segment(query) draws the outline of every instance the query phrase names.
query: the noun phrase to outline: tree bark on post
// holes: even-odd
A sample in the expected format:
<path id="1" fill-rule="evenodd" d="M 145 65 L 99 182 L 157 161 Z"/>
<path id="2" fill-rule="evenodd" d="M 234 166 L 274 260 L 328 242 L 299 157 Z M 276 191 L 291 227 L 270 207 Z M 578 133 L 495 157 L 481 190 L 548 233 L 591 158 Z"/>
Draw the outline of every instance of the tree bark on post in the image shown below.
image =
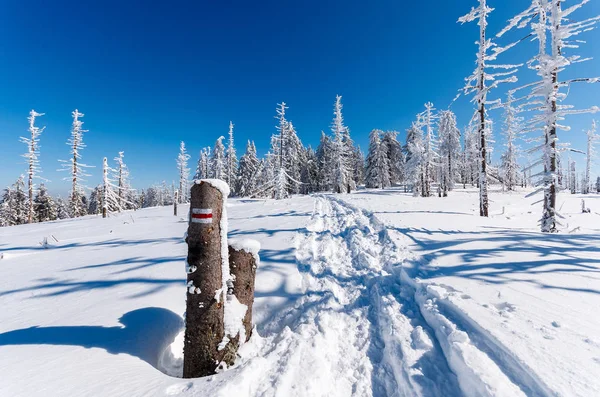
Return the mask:
<path id="1" fill-rule="evenodd" d="M 246 341 L 249 341 L 252 331 L 252 309 L 254 300 L 255 278 L 257 265 L 255 257 L 251 252 L 248 252 L 244 249 L 236 249 L 230 245 L 229 248 L 229 259 L 230 273 L 233 279 L 233 293 L 240 303 L 247 306 L 246 314 L 243 320 L 246 336 Z"/>
<path id="2" fill-rule="evenodd" d="M 223 212 L 223 195 L 218 189 L 207 182 L 202 182 L 191 187 L 190 217 L 186 241 L 188 245 L 187 268 L 187 281 L 186 324 L 184 344 L 183 378 L 201 377 L 214 374 L 218 364 L 222 361 L 223 352 L 218 350 L 218 345 L 222 342 L 224 335 L 224 296 L 222 274 L 222 240 L 221 219 Z"/>

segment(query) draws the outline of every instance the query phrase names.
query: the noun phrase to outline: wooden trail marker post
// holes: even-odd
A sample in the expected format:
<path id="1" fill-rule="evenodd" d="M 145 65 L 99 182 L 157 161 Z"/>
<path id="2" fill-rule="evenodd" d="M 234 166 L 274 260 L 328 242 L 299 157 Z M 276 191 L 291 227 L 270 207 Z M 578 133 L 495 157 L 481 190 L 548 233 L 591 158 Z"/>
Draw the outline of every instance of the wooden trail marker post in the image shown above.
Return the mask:
<path id="1" fill-rule="evenodd" d="M 233 365 L 238 347 L 249 339 L 252 331 L 252 309 L 254 297 L 254 284 L 260 244 L 251 240 L 236 242 L 227 247 L 224 238 L 227 233 L 227 222 L 222 222 L 224 214 L 224 202 L 228 193 L 224 185 L 218 188 L 221 181 L 202 180 L 195 183 L 191 190 L 190 215 L 187 235 L 188 253 L 186 266 L 187 278 L 186 325 L 184 340 L 183 378 L 194 378 L 215 374 L 219 364 Z M 226 326 L 230 335 L 226 336 Z M 225 318 L 228 309 L 231 313 Z M 243 333 L 244 340 L 239 339 Z"/>
<path id="2" fill-rule="evenodd" d="M 174 199 L 173 203 L 174 207 L 174 216 L 177 216 L 177 212 L 178 212 L 177 208 L 178 196 L 178 192 L 176 191 L 174 195 Z"/>
<path id="3" fill-rule="evenodd" d="M 190 217 L 186 241 L 188 245 L 188 252 L 186 268 L 187 278 L 186 325 L 184 343 L 183 377 L 188 378 L 205 376 L 214 374 L 218 363 L 222 361 L 222 352 L 217 349 L 224 336 L 224 293 L 217 294 L 216 291 L 222 290 L 223 285 L 222 276 L 222 257 L 221 222 L 224 198 L 222 192 L 207 182 L 202 182 L 191 187 Z"/>

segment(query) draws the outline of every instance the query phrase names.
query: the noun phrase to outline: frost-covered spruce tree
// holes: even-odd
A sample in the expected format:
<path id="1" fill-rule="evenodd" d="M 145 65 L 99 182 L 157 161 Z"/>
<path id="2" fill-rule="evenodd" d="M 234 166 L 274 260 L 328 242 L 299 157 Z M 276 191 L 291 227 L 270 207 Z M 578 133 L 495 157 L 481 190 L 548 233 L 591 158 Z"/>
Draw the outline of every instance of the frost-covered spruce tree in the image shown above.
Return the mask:
<path id="1" fill-rule="evenodd" d="M 366 160 L 366 176 L 365 174 L 366 187 L 371 188 L 379 188 L 383 189 L 391 186 L 390 173 L 390 167 L 386 147 L 382 145 L 381 138 L 383 131 L 376 129 L 370 133 L 370 138 L 369 151 Z"/>
<path id="2" fill-rule="evenodd" d="M 239 177 L 237 183 L 236 191 L 240 197 L 250 197 L 257 192 L 258 182 L 259 161 L 257 155 L 255 144 L 248 139 L 245 152 L 240 159 L 239 164 Z"/>
<path id="3" fill-rule="evenodd" d="M 271 144 L 271 152 L 274 158 L 275 176 L 273 183 L 274 187 L 274 195 L 276 199 L 283 199 L 289 197 L 290 192 L 298 191 L 297 190 L 301 184 L 299 180 L 299 166 L 294 164 L 297 160 L 299 141 L 290 122 L 288 122 L 285 115 L 287 107 L 284 101 L 278 105 L 276 119 L 280 120 L 277 126 L 277 133 L 272 137 Z"/>
<path id="4" fill-rule="evenodd" d="M 598 176 L 596 180 L 596 184 L 595 185 L 597 194 L 598 193 L 600 193 L 600 176 Z"/>
<path id="5" fill-rule="evenodd" d="M 0 199 L 0 227 L 3 227 L 10 226 L 9 222 L 11 209 L 8 202 L 4 200 L 5 198 L 6 191 Z"/>
<path id="6" fill-rule="evenodd" d="M 92 189 L 88 202 L 88 214 L 93 215 L 100 215 L 102 212 L 102 206 L 103 188 L 101 184 Z"/>
<path id="7" fill-rule="evenodd" d="M 570 176 L 569 180 L 570 184 L 570 190 L 571 194 L 576 194 L 577 190 L 577 182 L 576 163 L 573 161 L 569 160 L 570 166 L 569 168 L 570 172 Z"/>
<path id="8" fill-rule="evenodd" d="M 592 160 L 595 156 L 594 144 L 600 137 L 596 133 L 596 123 L 593 119 L 591 128 L 586 132 L 587 138 L 587 143 L 586 164 L 585 183 L 582 187 L 582 193 L 587 194 L 591 191 L 591 172 Z"/>
<path id="9" fill-rule="evenodd" d="M 39 178 L 39 174 L 41 170 L 39 162 L 39 137 L 45 128 L 45 127 L 40 128 L 35 126 L 35 118 L 45 114 L 31 110 L 28 117 L 29 125 L 29 137 L 21 137 L 20 141 L 26 144 L 28 151 L 22 156 L 27 159 L 28 165 L 28 223 L 31 223 L 35 221 L 34 201 L 34 189 L 35 191 L 34 179 Z"/>
<path id="10" fill-rule="evenodd" d="M 15 192 L 13 191 L 12 186 L 7 186 L 4 190 L 1 202 L 2 202 L 0 217 L 0 221 L 3 226 L 10 226 L 17 225 L 18 223 L 16 211 L 17 211 L 15 196 Z"/>
<path id="11" fill-rule="evenodd" d="M 274 198 L 275 194 L 275 187 L 274 182 L 276 175 L 276 171 L 277 157 L 272 154 L 273 153 L 268 152 L 265 157 L 260 162 L 258 174 L 259 176 L 258 181 L 258 185 L 256 193 L 250 197 L 257 197 Z"/>
<path id="12" fill-rule="evenodd" d="M 505 112 L 505 127 L 504 131 L 505 143 L 505 150 L 501 157 L 501 172 L 503 185 L 508 191 L 512 191 L 518 184 L 520 171 L 518 163 L 518 148 L 516 141 L 522 130 L 522 124 L 523 118 L 518 116 L 520 109 L 514 106 L 514 93 L 510 90 L 507 95 L 507 99 L 504 106 Z"/>
<path id="13" fill-rule="evenodd" d="M 440 153 L 439 157 L 440 169 L 440 182 L 442 194 L 444 197 L 454 188 L 454 184 L 460 168 L 459 166 L 461 153 L 460 136 L 460 131 L 457 126 L 456 115 L 450 110 L 441 111 L 438 125 L 439 129 L 439 149 Z"/>
<path id="14" fill-rule="evenodd" d="M 2 201 L 8 204 L 8 210 L 5 215 L 7 223 L 9 226 L 25 224 L 28 220 L 28 203 L 27 196 L 25 192 L 25 186 L 24 177 L 22 174 L 11 187 L 5 189 Z"/>
<path id="15" fill-rule="evenodd" d="M 106 218 L 108 214 L 124 211 L 126 205 L 134 205 L 127 200 L 126 200 L 125 196 L 121 197 L 119 195 L 120 188 L 118 179 L 112 178 L 111 175 L 114 175 L 119 178 L 119 171 L 108 166 L 108 162 L 106 157 L 103 158 L 103 173 L 102 196 L 102 214 L 103 218 Z"/>
<path id="16" fill-rule="evenodd" d="M 398 142 L 397 137 L 398 132 L 394 131 L 388 131 L 383 134 L 381 141 L 381 144 L 387 156 L 390 169 L 389 171 L 390 183 L 393 184 L 401 183 L 404 178 L 404 156 L 401 144 Z M 355 164 L 356 167 L 358 164 Z"/>
<path id="17" fill-rule="evenodd" d="M 189 175 L 190 170 L 188 167 L 188 161 L 190 157 L 186 151 L 185 143 L 181 140 L 179 154 L 177 158 L 177 166 L 179 175 L 178 196 L 178 204 L 187 203 L 189 191 L 188 187 Z"/>
<path id="18" fill-rule="evenodd" d="M 436 139 L 434 135 L 434 129 L 435 121 L 438 117 L 434 114 L 435 109 L 432 103 L 428 101 L 425 105 L 426 110 L 421 115 L 420 119 L 422 122 L 425 129 L 423 143 L 423 188 L 424 192 L 423 196 L 427 197 L 431 195 L 431 185 L 435 179 L 439 156 L 437 149 Z"/>
<path id="19" fill-rule="evenodd" d="M 289 186 L 288 190 L 289 194 L 296 194 L 300 193 L 301 183 L 301 164 L 303 160 L 303 153 L 305 149 L 298 136 L 295 128 L 291 120 L 288 124 L 287 138 L 285 146 L 285 156 L 284 154 L 286 172 L 289 177 Z"/>
<path id="20" fill-rule="evenodd" d="M 57 214 L 57 218 L 60 219 L 67 219 L 71 218 L 70 211 L 69 213 L 68 203 L 66 202 L 59 196 L 56 201 Z"/>
<path id="21" fill-rule="evenodd" d="M 73 120 L 71 132 L 71 136 L 67 142 L 71 149 L 70 153 L 73 157 L 68 160 L 59 160 L 63 166 L 62 171 L 70 172 L 70 176 L 66 180 L 70 179 L 72 183 L 71 190 L 69 197 L 69 205 L 70 217 L 79 217 L 87 214 L 87 208 L 84 191 L 83 193 L 85 178 L 89 175 L 85 173 L 85 169 L 91 167 L 81 162 L 81 152 L 85 147 L 83 140 L 83 134 L 88 131 L 82 128 L 83 123 L 80 119 L 85 115 L 76 109 L 72 114 Z"/>
<path id="22" fill-rule="evenodd" d="M 407 153 L 406 170 L 406 177 L 412 188 L 413 194 L 416 196 L 420 195 L 426 197 L 427 195 L 427 191 L 425 187 L 425 155 L 424 140 L 422 128 L 422 123 L 420 120 L 420 116 L 418 116 L 418 120 L 412 123 L 411 127 L 407 132 L 407 142 L 406 149 Z"/>
<path id="23" fill-rule="evenodd" d="M 331 141 L 332 178 L 332 189 L 334 193 L 348 193 L 352 190 L 353 181 L 351 177 L 351 161 L 353 145 L 349 135 L 348 128 L 344 125 L 342 111 L 341 96 L 337 95 L 334 107 L 334 117 L 331 128 L 333 135 Z"/>
<path id="24" fill-rule="evenodd" d="M 34 200 L 35 204 L 35 221 L 39 222 L 52 221 L 57 219 L 57 210 L 56 205 L 52 197 L 48 193 L 45 185 L 41 183 L 38 190 L 37 194 Z"/>
<path id="25" fill-rule="evenodd" d="M 116 163 L 116 168 L 114 169 L 112 178 L 115 182 L 117 189 L 117 204 L 119 211 L 123 209 L 132 209 L 136 208 L 136 204 L 132 199 L 134 195 L 134 191 L 131 187 L 129 179 L 129 170 L 124 161 L 124 152 L 120 151 L 114 159 Z"/>
<path id="26" fill-rule="evenodd" d="M 225 180 L 226 176 L 225 153 L 225 148 L 223 144 L 224 137 L 220 136 L 215 143 L 211 159 L 211 167 L 212 171 L 210 176 L 217 179 Z"/>
<path id="27" fill-rule="evenodd" d="M 318 163 L 318 171 L 316 185 L 317 183 L 317 191 L 327 191 L 331 189 L 332 183 L 332 172 L 331 141 L 327 135 L 322 131 L 319 145 L 317 148 L 316 154 Z"/>
<path id="28" fill-rule="evenodd" d="M 529 26 L 538 44 L 538 54 L 528 61 L 529 68 L 535 71 L 539 77 L 538 81 L 519 88 L 530 90 L 525 98 L 527 102 L 521 106 L 535 112 L 534 116 L 529 119 L 526 125 L 527 130 L 542 129 L 542 159 L 543 169 L 541 182 L 543 186 L 538 191 L 544 191 L 541 232 L 557 232 L 559 223 L 557 219 L 556 201 L 558 190 L 557 170 L 558 146 L 558 129 L 568 130 L 570 127 L 559 124 L 567 115 L 596 112 L 600 109 L 596 106 L 586 109 L 574 109 L 573 106 L 560 104 L 565 100 L 571 84 L 578 82 L 594 83 L 600 81 L 598 78 L 576 78 L 563 81 L 558 80 L 559 73 L 565 71 L 572 65 L 586 60 L 577 55 L 566 56 L 566 50 L 578 48 L 581 41 L 573 38 L 591 29 L 599 21 L 598 17 L 585 18 L 579 20 L 571 15 L 589 1 L 584 0 L 564 10 L 562 10 L 562 0 L 533 0 L 527 9 L 513 18 L 505 29 L 498 34 L 500 36 L 515 27 L 522 28 Z"/>
<path id="29" fill-rule="evenodd" d="M 492 89 L 505 82 L 516 82 L 516 65 L 494 65 L 489 63 L 496 60 L 498 55 L 511 48 L 514 44 L 504 47 L 499 47 L 491 40 L 486 38 L 487 20 L 489 13 L 494 10 L 487 6 L 487 0 L 478 0 L 479 5 L 457 21 L 464 23 L 477 21 L 479 28 L 478 50 L 475 71 L 466 79 L 467 83 L 463 90 L 465 94 L 474 93 L 473 100 L 477 108 L 478 134 L 477 132 L 479 155 L 479 160 L 480 216 L 488 216 L 489 210 L 488 187 L 488 172 L 487 168 L 488 150 L 487 143 L 489 132 L 489 124 L 487 120 L 486 106 L 488 104 L 487 96 Z M 490 69 L 495 70 L 500 69 L 504 71 L 493 73 L 487 72 Z"/>
<path id="30" fill-rule="evenodd" d="M 360 146 L 357 146 L 354 151 L 353 156 L 353 164 L 354 164 L 352 168 L 354 173 L 353 175 L 355 186 L 359 186 L 364 185 L 365 181 L 365 158 Z M 405 179 L 404 178 L 404 169 L 402 168 L 401 173 L 401 180 Z M 404 159 L 403 153 L 400 153 L 402 159 Z"/>
<path id="31" fill-rule="evenodd" d="M 470 122 L 466 128 L 465 133 L 465 167 L 467 178 L 467 183 L 469 183 L 473 186 L 479 187 L 479 170 L 480 166 L 479 157 L 480 156 L 478 130 L 478 123 Z"/>
<path id="32" fill-rule="evenodd" d="M 236 195 L 237 179 L 238 159 L 236 153 L 234 142 L 233 129 L 234 125 L 230 120 L 229 129 L 229 137 L 228 144 L 225 155 L 225 180 L 230 187 L 232 194 Z"/>
<path id="33" fill-rule="evenodd" d="M 301 168 L 301 183 L 302 181 L 301 192 L 303 194 L 309 194 L 317 191 L 318 165 L 318 160 L 315 152 L 309 145 L 304 151 L 302 155 Z"/>
<path id="34" fill-rule="evenodd" d="M 211 174 L 210 158 L 211 154 L 211 150 L 210 146 L 202 149 L 200 152 L 199 158 L 197 164 L 196 170 L 194 176 L 194 180 L 204 179 L 208 179 L 212 177 Z"/>

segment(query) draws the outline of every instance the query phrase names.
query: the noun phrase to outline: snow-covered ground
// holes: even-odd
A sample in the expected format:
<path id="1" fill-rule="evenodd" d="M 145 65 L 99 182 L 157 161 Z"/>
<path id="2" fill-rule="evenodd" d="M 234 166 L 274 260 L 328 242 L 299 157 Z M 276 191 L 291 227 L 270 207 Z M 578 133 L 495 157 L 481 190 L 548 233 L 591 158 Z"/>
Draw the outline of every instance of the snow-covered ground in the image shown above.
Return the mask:
<path id="1" fill-rule="evenodd" d="M 257 329 L 250 343 L 243 346 L 237 366 L 223 373 L 202 379 L 182 379 L 167 375 L 180 372 L 182 314 L 185 308 L 185 206 L 180 208 L 181 217 L 173 217 L 171 208 L 156 208 L 124 213 L 106 220 L 94 217 L 0 229 L 0 385 L 0 396 L 121 396 L 173 395 L 194 396 L 371 396 L 600 395 L 600 320 L 595 312 L 600 305 L 600 195 L 585 197 L 592 214 L 581 214 L 580 196 L 559 195 L 567 231 L 556 236 L 537 233 L 540 208 L 522 194 L 492 194 L 491 218 L 482 220 L 477 213 L 477 192 L 459 189 L 446 198 L 415 198 L 396 190 L 364 191 L 348 195 L 300 197 L 280 201 L 229 200 L 230 237 L 256 239 L 262 244 L 261 261 L 257 274 L 254 318 Z M 50 245 L 46 250 L 39 244 L 46 236 Z"/>

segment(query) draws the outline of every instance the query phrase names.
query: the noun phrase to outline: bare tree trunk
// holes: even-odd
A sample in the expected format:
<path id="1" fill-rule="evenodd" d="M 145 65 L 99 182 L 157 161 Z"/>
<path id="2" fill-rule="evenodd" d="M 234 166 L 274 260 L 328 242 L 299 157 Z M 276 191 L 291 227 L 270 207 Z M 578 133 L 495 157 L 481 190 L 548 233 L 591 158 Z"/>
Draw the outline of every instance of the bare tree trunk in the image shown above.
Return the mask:
<path id="1" fill-rule="evenodd" d="M 218 364 L 222 361 L 224 351 L 217 348 L 224 338 L 224 297 L 222 274 L 222 242 L 221 219 L 223 211 L 223 196 L 219 190 L 207 182 L 193 185 L 191 192 L 190 215 L 187 237 L 188 253 L 186 319 L 184 346 L 183 378 L 192 378 L 215 374 Z"/>
<path id="2" fill-rule="evenodd" d="M 229 259 L 230 273 L 233 277 L 233 293 L 239 302 L 247 306 L 247 310 L 243 322 L 246 332 L 246 341 L 249 341 L 252 331 L 252 309 L 254 300 L 255 280 L 256 270 L 257 266 L 256 261 L 252 253 L 247 252 L 244 250 L 236 250 L 231 246 L 229 246 Z"/>
<path id="3" fill-rule="evenodd" d="M 482 102 L 479 109 L 480 117 L 480 125 L 479 129 L 480 141 L 480 166 L 481 166 L 479 179 L 480 197 L 480 216 L 488 217 L 488 209 L 489 205 L 488 202 L 487 179 L 487 157 L 486 148 L 485 125 L 485 104 Z"/>
<path id="4" fill-rule="evenodd" d="M 177 206 L 178 200 L 178 191 L 176 191 L 175 193 L 174 202 L 173 200 L 174 208 L 174 216 L 177 216 L 178 212 L 178 204 Z"/>

